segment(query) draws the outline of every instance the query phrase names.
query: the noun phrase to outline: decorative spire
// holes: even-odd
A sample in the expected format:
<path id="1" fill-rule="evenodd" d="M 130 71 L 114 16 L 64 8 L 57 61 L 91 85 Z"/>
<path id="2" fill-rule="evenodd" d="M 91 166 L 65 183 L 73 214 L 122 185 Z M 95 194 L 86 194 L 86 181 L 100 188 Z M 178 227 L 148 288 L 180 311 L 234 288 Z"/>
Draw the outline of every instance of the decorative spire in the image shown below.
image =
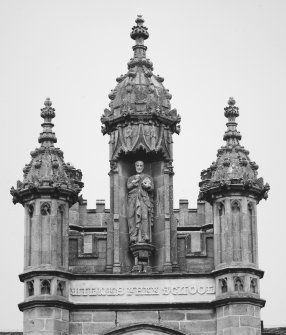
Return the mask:
<path id="1" fill-rule="evenodd" d="M 241 135 L 239 131 L 238 132 L 236 128 L 238 123 L 234 121 L 237 119 L 235 118 L 239 116 L 239 109 L 236 105 L 235 107 L 236 102 L 233 97 L 230 97 L 228 101 L 228 106 L 224 108 L 225 112 L 224 114 L 227 119 L 228 117 L 228 122 L 225 124 L 227 125 L 227 129 L 224 135 L 223 140 L 227 141 L 227 146 L 234 146 L 239 145 L 239 140 L 241 140 Z"/>
<path id="2" fill-rule="evenodd" d="M 249 159 L 249 151 L 240 145 L 241 136 L 240 132 L 236 129 L 237 126 L 236 119 L 239 115 L 239 108 L 235 105 L 236 103 L 232 96 L 228 101 L 228 106 L 224 108 L 225 112 L 224 114 L 227 119 L 228 117 L 227 128 L 223 138 L 226 142 L 226 145 L 218 149 L 216 162 L 213 162 L 211 166 L 205 170 L 202 171 L 201 176 L 199 200 L 204 200 L 211 201 L 217 196 L 235 191 L 235 192 L 239 191 L 243 194 L 248 194 L 252 193 L 257 199 L 259 202 L 262 198 L 266 199 L 270 188 L 267 182 L 265 185 L 262 177 L 258 178 L 258 165 Z"/>
<path id="3" fill-rule="evenodd" d="M 31 200 L 39 197 L 43 195 L 55 198 L 67 199 L 71 205 L 78 201 L 78 195 L 84 185 L 82 181 L 82 172 L 70 164 L 64 162 L 63 152 L 59 148 L 53 147 L 57 140 L 52 130 L 53 126 L 52 120 L 55 116 L 55 111 L 49 98 L 45 99 L 44 106 L 41 110 L 41 116 L 44 120 L 43 125 L 42 123 L 43 130 L 38 140 L 41 146 L 32 151 L 30 163 L 25 165 L 24 170 L 23 181 L 17 181 L 17 188 L 12 187 L 10 192 L 13 197 L 13 202 L 16 203 L 18 202 L 23 204 Z"/>
<path id="4" fill-rule="evenodd" d="M 134 58 L 145 58 L 146 56 L 146 52 L 147 48 L 144 44 L 144 40 L 149 38 L 148 27 L 143 26 L 144 20 L 142 17 L 142 15 L 138 15 L 136 20 L 135 21 L 137 24 L 137 26 L 133 26 L 132 30 L 130 34 L 131 38 L 135 40 L 136 42 L 137 43 L 133 46 L 134 54 Z"/>
<path id="5" fill-rule="evenodd" d="M 52 129 L 54 125 L 51 121 L 55 116 L 55 110 L 52 106 L 52 103 L 49 97 L 47 97 L 44 103 L 45 108 L 44 106 L 41 110 L 41 116 L 44 120 L 44 123 L 42 123 L 43 130 L 40 134 L 38 141 L 41 145 L 46 147 L 49 146 L 53 146 L 53 144 L 57 142 L 57 139 L 54 132 L 53 133 Z"/>

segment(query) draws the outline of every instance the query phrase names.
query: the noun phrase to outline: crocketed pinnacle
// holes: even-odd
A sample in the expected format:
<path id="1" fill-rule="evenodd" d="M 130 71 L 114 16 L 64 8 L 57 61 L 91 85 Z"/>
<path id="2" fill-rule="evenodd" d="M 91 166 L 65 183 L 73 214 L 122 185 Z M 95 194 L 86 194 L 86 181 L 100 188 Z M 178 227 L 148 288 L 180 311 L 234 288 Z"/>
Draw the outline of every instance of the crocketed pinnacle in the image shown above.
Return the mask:
<path id="1" fill-rule="evenodd" d="M 180 117 L 177 113 L 176 109 L 171 109 L 170 101 L 172 96 L 163 84 L 164 78 L 158 75 L 153 75 L 153 63 L 146 56 L 147 47 L 144 45 L 144 41 L 149 37 L 148 28 L 143 25 L 144 21 L 140 14 L 135 21 L 137 25 L 132 28 L 130 35 L 135 41 L 133 48 L 134 54 L 128 63 L 128 72 L 124 75 L 119 76 L 116 80 L 117 84 L 108 96 L 111 100 L 109 104 L 110 109 L 105 109 L 101 119 L 103 125 L 102 130 L 103 134 L 110 133 L 118 128 L 119 124 L 123 122 L 137 122 L 144 119 L 147 122 L 157 119 L 173 132 L 179 133 L 180 130 L 178 124 L 180 121 Z"/>
<path id="2" fill-rule="evenodd" d="M 55 110 L 49 97 L 44 101 L 44 106 L 41 110 L 41 116 L 44 120 L 44 123 L 42 124 L 43 130 L 40 135 L 39 139 L 40 147 L 32 151 L 30 163 L 25 165 L 24 170 L 23 181 L 17 181 L 17 188 L 12 187 L 10 192 L 13 197 L 13 202 L 16 203 L 18 202 L 23 204 L 28 201 L 44 195 L 54 197 L 66 198 L 71 205 L 77 201 L 79 193 L 83 187 L 81 170 L 76 169 L 70 164 L 64 162 L 63 152 L 59 148 L 53 147 L 57 140 L 55 135 L 52 131 L 53 125 L 52 120 L 55 116 Z"/>
<path id="3" fill-rule="evenodd" d="M 54 125 L 51 121 L 55 116 L 55 110 L 52 106 L 52 103 L 49 97 L 47 97 L 44 103 L 44 107 L 41 110 L 41 117 L 45 120 L 42 124 L 43 130 L 40 134 L 38 141 L 43 146 L 53 146 L 53 144 L 57 142 L 57 139 L 54 132 L 53 133 L 52 129 Z"/>
<path id="4" fill-rule="evenodd" d="M 216 197 L 233 191 L 242 193 L 253 194 L 259 202 L 263 197 L 266 199 L 270 188 L 268 184 L 264 184 L 263 178 L 258 178 L 258 165 L 249 159 L 249 151 L 240 145 L 241 135 L 237 128 L 236 118 L 239 116 L 239 108 L 235 105 L 236 103 L 232 96 L 228 101 L 228 106 L 224 108 L 224 116 L 228 119 L 226 131 L 223 138 L 226 142 L 226 145 L 221 147 L 217 153 L 217 159 L 208 169 L 201 171 L 201 177 L 202 181 L 199 183 L 200 189 L 199 199 L 210 201 Z"/>

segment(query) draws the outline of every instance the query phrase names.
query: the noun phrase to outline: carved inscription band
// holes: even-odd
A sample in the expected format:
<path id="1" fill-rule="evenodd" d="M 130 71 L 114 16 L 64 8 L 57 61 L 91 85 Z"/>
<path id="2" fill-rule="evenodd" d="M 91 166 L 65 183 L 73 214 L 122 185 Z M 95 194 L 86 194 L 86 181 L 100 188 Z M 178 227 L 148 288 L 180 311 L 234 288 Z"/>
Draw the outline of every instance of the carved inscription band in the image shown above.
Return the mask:
<path id="1" fill-rule="evenodd" d="M 108 280 L 72 281 L 70 287 L 70 300 L 75 302 L 84 303 L 106 303 L 109 301 L 114 304 L 119 303 L 145 303 L 145 299 L 151 299 L 153 303 L 209 301 L 215 298 L 215 285 L 213 279 L 205 278 L 195 279 L 190 280 L 186 279 L 174 279 L 162 280 L 163 279 L 152 280 L 148 279 L 144 280 L 125 280 L 118 282 Z"/>
<path id="2" fill-rule="evenodd" d="M 146 287 L 114 288 L 110 287 L 106 288 L 97 287 L 79 288 L 70 288 L 70 295 L 75 296 L 121 296 L 125 295 L 129 296 L 136 295 L 134 296 L 153 295 L 183 295 L 206 294 L 211 294 L 215 293 L 214 286 L 205 286 L 201 285 L 199 286 L 187 286 L 183 287 L 179 286 L 175 287 Z"/>

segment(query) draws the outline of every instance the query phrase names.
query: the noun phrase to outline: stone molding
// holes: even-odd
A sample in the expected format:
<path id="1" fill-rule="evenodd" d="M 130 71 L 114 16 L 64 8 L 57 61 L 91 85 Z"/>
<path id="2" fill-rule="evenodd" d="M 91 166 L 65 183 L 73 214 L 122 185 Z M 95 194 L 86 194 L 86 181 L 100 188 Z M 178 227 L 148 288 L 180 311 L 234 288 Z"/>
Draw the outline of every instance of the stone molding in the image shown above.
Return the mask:
<path id="1" fill-rule="evenodd" d="M 242 273 L 240 272 L 256 275 L 261 279 L 264 275 L 264 271 L 250 267 L 244 267 L 238 266 L 240 267 L 233 266 L 229 266 L 229 267 L 213 270 L 212 273 L 214 276 L 218 276 L 223 275 L 229 273 Z"/>

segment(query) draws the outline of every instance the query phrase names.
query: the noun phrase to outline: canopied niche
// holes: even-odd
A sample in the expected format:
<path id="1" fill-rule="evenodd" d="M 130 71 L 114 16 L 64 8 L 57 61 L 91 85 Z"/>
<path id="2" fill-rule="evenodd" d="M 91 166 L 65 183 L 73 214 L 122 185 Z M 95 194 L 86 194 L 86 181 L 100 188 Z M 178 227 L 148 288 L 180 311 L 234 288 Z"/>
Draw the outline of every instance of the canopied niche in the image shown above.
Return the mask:
<path id="1" fill-rule="evenodd" d="M 134 152 L 122 153 L 116 161 L 111 161 L 110 179 L 111 197 L 111 215 L 114 217 L 110 224 L 109 234 L 113 234 L 114 243 L 113 246 L 113 271 L 117 272 L 130 272 L 138 262 L 137 249 L 132 246 L 135 242 L 143 243 L 155 246 L 151 247 L 146 246 L 145 251 L 150 254 L 143 263 L 143 267 L 138 267 L 136 271 L 150 272 L 155 269 L 157 271 L 163 271 L 168 266 L 171 272 L 170 249 L 170 216 L 173 212 L 173 183 L 172 179 L 173 173 L 172 160 L 166 160 L 161 152 L 147 152 L 142 148 Z M 140 201 L 136 200 L 136 193 L 139 186 L 144 190 Z M 139 161 L 143 162 L 140 172 L 134 164 Z M 143 224 L 143 220 L 145 220 L 144 226 L 149 227 L 142 231 Z M 142 185 L 146 180 L 150 185 Z M 136 231 L 140 225 L 140 232 Z M 138 218 L 137 229 L 135 226 Z M 151 254 L 149 248 L 153 249 Z M 136 214 L 136 205 L 138 210 Z M 131 231 L 133 226 L 133 234 Z M 138 219 L 141 214 L 142 217 Z"/>

